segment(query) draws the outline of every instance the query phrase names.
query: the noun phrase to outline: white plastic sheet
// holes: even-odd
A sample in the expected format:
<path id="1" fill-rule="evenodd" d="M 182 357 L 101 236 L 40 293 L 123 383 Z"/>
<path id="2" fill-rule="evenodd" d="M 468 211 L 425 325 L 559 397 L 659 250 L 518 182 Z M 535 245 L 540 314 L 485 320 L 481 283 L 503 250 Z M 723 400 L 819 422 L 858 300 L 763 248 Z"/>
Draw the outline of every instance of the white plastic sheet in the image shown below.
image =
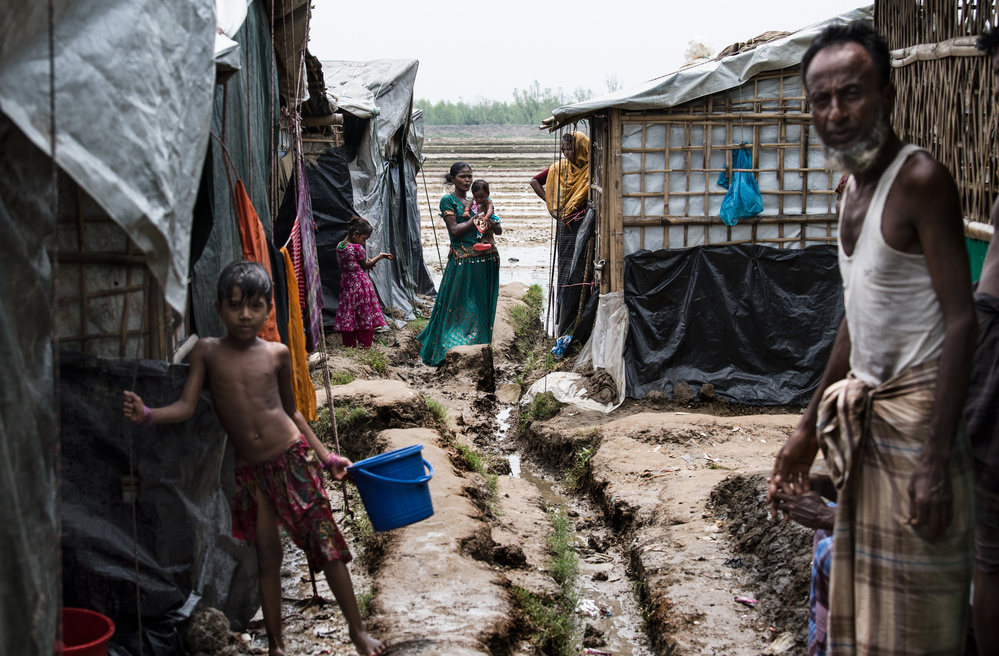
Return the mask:
<path id="1" fill-rule="evenodd" d="M 56 161 L 125 231 L 147 257 L 149 268 L 164 290 L 166 301 L 179 312 L 185 311 L 192 213 L 208 141 L 215 81 L 215 0 L 64 0 L 58 3 L 54 32 Z M 0 48 L 0 108 L 40 150 L 50 152 L 50 60 L 47 13 L 27 9 L 0 13 L 0 35 L 16 34 L 18 38 Z M 25 7 L 44 7 L 44 3 L 30 2 Z"/>
<path id="2" fill-rule="evenodd" d="M 595 322 L 590 339 L 583 347 L 576 361 L 573 372 L 554 372 L 535 382 L 522 397 L 521 404 L 526 405 L 538 394 L 550 391 L 558 401 L 583 409 L 610 413 L 623 403 L 626 388 L 624 350 L 628 327 L 628 313 L 622 290 L 603 295 L 599 299 Z M 590 364 L 594 369 L 603 368 L 611 375 L 619 391 L 617 399 L 613 403 L 602 404 L 586 397 L 585 377 L 577 371 Z"/>

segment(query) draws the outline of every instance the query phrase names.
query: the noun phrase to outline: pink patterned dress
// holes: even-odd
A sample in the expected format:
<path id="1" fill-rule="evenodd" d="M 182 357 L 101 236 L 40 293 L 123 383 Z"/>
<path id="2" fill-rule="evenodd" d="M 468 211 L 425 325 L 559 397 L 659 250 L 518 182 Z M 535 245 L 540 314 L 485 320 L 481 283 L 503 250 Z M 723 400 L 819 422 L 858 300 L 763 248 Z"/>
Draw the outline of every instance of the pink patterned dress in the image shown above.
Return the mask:
<path id="1" fill-rule="evenodd" d="M 340 332 L 363 331 L 386 325 L 374 287 L 367 273 L 360 265 L 367 259 L 363 245 L 347 242 L 345 247 L 337 246 L 336 255 L 341 275 L 340 280 L 340 293 L 335 317 L 332 330 Z"/>

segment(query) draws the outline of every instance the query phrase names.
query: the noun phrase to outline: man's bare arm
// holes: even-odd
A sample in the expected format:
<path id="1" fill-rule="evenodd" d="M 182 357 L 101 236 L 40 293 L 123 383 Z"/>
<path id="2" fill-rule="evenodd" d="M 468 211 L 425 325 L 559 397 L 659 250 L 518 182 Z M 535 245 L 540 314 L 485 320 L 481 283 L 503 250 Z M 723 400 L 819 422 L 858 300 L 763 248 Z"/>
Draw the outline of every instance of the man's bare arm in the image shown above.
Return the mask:
<path id="1" fill-rule="evenodd" d="M 819 404 L 826 389 L 835 382 L 844 378 L 848 372 L 851 346 L 848 324 L 844 316 L 839 327 L 827 365 L 819 384 L 810 402 L 796 428 L 777 454 L 773 470 L 769 479 L 768 500 L 771 504 L 772 512 L 775 517 L 779 510 L 777 492 L 786 494 L 793 493 L 793 486 L 807 484 L 809 471 L 819 447 L 816 432 L 816 426 Z"/>
<path id="2" fill-rule="evenodd" d="M 964 239 L 958 190 L 948 171 L 929 157 L 915 158 L 905 185 L 903 211 L 910 216 L 924 254 L 934 290 L 944 316 L 945 332 L 928 435 L 910 486 L 911 501 L 910 524 L 923 527 L 928 539 L 939 537 L 950 523 L 952 512 L 952 491 L 947 473 L 952 445 L 962 414 L 976 340 L 977 325 L 971 292 L 970 271 Z"/>

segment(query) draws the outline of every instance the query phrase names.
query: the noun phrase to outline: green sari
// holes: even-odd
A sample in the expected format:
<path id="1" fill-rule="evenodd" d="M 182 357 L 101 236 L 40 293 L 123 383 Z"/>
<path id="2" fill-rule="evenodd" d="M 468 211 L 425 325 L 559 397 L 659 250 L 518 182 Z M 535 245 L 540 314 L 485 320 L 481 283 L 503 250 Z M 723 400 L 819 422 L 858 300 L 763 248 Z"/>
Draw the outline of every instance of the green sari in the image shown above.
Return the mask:
<path id="1" fill-rule="evenodd" d="M 491 251 L 477 252 L 472 247 L 478 240 L 474 229 L 456 238 L 452 236 L 448 261 L 429 323 L 418 337 L 422 345 L 420 352 L 421 359 L 427 365 L 436 366 L 443 362 L 447 351 L 455 346 L 475 344 L 487 344 L 491 342 L 499 288 L 499 254 L 495 247 Z M 460 220 L 464 210 L 461 201 L 451 193 L 440 200 L 440 217 L 451 212 Z M 491 218 L 498 223 L 499 219 L 494 214 Z"/>

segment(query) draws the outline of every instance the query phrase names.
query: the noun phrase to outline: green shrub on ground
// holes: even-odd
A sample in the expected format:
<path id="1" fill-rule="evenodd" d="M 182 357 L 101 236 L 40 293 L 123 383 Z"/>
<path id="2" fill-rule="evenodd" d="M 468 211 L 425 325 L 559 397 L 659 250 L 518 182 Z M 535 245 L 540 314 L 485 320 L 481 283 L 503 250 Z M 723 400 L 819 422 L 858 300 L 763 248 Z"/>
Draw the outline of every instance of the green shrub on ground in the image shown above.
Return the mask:
<path id="1" fill-rule="evenodd" d="M 548 391 L 540 394 L 536 394 L 529 404 L 521 410 L 520 417 L 520 429 L 525 429 L 529 423 L 536 420 L 543 421 L 551 418 L 557 415 L 566 404 L 556 400 L 552 392 Z"/>
<path id="2" fill-rule="evenodd" d="M 332 386 L 340 385 L 344 385 L 354 381 L 356 379 L 354 375 L 348 372 L 335 370 L 330 370 L 330 382 Z"/>
<path id="3" fill-rule="evenodd" d="M 447 431 L 448 425 L 447 423 L 448 415 L 447 409 L 438 401 L 428 396 L 425 396 L 425 402 L 428 413 L 430 427 L 442 432 Z"/>

